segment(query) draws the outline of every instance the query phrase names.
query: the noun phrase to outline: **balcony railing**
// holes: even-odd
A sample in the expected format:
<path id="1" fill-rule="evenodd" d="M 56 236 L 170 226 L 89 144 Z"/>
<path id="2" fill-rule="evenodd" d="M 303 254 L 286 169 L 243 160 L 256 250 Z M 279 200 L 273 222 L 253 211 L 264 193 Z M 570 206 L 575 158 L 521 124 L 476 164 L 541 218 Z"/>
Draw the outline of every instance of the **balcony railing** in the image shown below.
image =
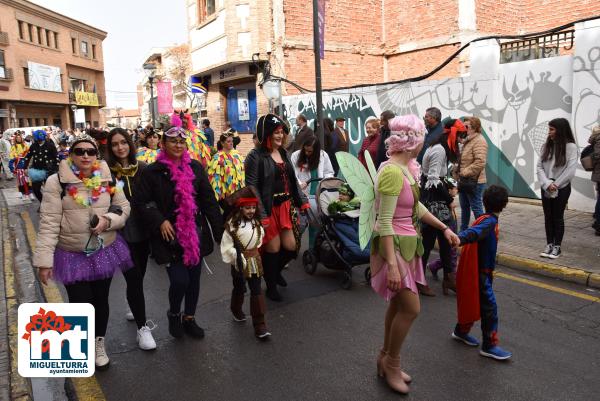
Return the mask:
<path id="1" fill-rule="evenodd" d="M 4 32 L 0 31 L 0 45 L 8 45 L 9 43 L 9 37 L 7 32 Z"/>
<path id="2" fill-rule="evenodd" d="M 14 79 L 13 70 L 10 68 L 5 68 L 4 71 L 4 76 L 0 75 L 0 81 L 11 81 Z"/>
<path id="3" fill-rule="evenodd" d="M 561 32 L 514 41 L 500 44 L 500 48 L 501 56 L 500 63 L 506 63 L 544 58 L 555 57 L 561 55 L 561 49 L 568 52 L 572 50 L 574 43 L 574 29 Z"/>

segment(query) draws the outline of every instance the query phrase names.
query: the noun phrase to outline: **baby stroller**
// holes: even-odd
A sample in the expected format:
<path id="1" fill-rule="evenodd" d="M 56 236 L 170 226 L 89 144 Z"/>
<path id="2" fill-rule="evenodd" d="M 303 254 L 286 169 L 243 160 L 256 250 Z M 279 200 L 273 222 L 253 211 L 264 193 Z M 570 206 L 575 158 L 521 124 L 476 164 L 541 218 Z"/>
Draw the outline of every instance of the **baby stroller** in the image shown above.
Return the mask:
<path id="1" fill-rule="evenodd" d="M 333 215 L 329 214 L 328 207 L 331 202 L 338 199 L 338 190 L 345 181 L 338 178 L 325 178 L 320 181 L 316 193 L 317 216 L 311 216 L 311 225 L 318 230 L 313 247 L 303 253 L 302 261 L 305 271 L 309 274 L 314 274 L 319 262 L 329 269 L 343 271 L 342 288 L 350 289 L 352 285 L 352 267 L 369 263 L 370 255 L 370 245 L 364 251 L 359 247 L 358 231 L 359 209 Z"/>

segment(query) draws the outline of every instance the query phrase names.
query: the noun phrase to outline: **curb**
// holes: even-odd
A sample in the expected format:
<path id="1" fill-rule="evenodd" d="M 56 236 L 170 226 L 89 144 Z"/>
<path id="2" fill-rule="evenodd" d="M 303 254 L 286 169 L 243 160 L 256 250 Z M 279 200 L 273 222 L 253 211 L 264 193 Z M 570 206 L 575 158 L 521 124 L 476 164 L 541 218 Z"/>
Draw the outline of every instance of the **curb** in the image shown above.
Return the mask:
<path id="1" fill-rule="evenodd" d="M 4 207 L 1 212 L 1 220 L 5 223 L 2 228 L 3 252 L 3 262 L 5 293 L 7 314 L 8 344 L 10 367 L 10 399 L 17 400 L 33 400 L 31 382 L 29 378 L 25 378 L 19 375 L 17 363 L 18 357 L 18 323 L 17 319 L 18 299 L 17 288 L 13 260 L 13 244 L 8 227 L 8 210 Z"/>
<path id="2" fill-rule="evenodd" d="M 542 262 L 535 260 L 526 258 L 503 253 L 498 253 L 497 258 L 497 263 L 504 266 L 517 270 L 526 271 L 545 276 L 579 284 L 593 288 L 600 289 L 600 274 L 586 271 L 586 270 L 568 267 L 555 264 Z"/>
<path id="3" fill-rule="evenodd" d="M 69 389 L 72 389 L 72 395 L 75 400 L 81 401 L 88 400 L 101 401 L 105 400 L 104 394 L 95 376 L 83 378 L 65 378 L 70 384 Z M 47 285 L 39 285 L 47 302 L 52 303 L 66 303 L 57 285 L 54 281 L 50 281 Z M 24 211 L 20 213 L 22 219 L 25 227 L 25 232 L 31 253 L 33 253 L 35 249 L 36 234 L 34 226 L 28 213 Z"/>

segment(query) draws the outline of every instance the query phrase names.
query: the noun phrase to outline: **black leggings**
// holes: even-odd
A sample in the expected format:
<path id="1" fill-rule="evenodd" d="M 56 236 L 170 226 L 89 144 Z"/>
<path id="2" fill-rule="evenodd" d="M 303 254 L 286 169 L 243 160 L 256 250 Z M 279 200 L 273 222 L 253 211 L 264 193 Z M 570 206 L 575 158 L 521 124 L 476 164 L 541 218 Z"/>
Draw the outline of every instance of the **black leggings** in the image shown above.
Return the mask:
<path id="1" fill-rule="evenodd" d="M 46 181 L 40 181 L 36 182 L 32 182 L 31 187 L 34 194 L 40 203 L 42 202 L 42 191 L 41 189 L 45 182 Z"/>
<path id="2" fill-rule="evenodd" d="M 430 253 L 434 246 L 436 238 L 438 240 L 440 259 L 441 260 L 444 273 L 452 273 L 454 270 L 452 260 L 452 247 L 444 236 L 444 232 L 426 224 L 422 224 L 422 234 L 424 250 L 422 257 L 423 270 L 426 268 Z"/>
<path id="3" fill-rule="evenodd" d="M 243 274 L 237 270 L 234 266 L 231 266 L 231 272 L 233 287 L 233 294 L 244 294 L 246 291 L 246 282 L 250 290 L 251 295 L 253 296 L 261 294 L 261 278 L 254 275 L 249 278 L 245 278 Z"/>
<path id="4" fill-rule="evenodd" d="M 542 190 L 542 202 L 545 221 L 545 227 L 547 244 L 561 245 L 565 230 L 564 225 L 564 213 L 571 191 L 571 186 L 570 184 L 565 187 L 558 190 L 558 196 L 555 198 L 546 198 Z"/>
<path id="5" fill-rule="evenodd" d="M 143 286 L 143 282 L 146 271 L 149 252 L 149 243 L 146 241 L 134 243 L 128 243 L 134 267 L 124 272 L 123 274 L 127 284 L 127 299 L 128 303 L 136 322 L 138 329 L 144 326 L 146 322 L 145 301 Z"/>
<path id="6" fill-rule="evenodd" d="M 79 282 L 65 286 L 70 303 L 89 303 L 93 305 L 95 309 L 95 333 L 96 337 L 104 337 L 106 333 L 109 316 L 109 291 L 112 278 L 100 280 L 83 282 Z"/>
<path id="7" fill-rule="evenodd" d="M 194 316 L 199 297 L 200 284 L 201 266 L 202 261 L 198 264 L 194 266 L 185 266 L 182 261 L 171 263 L 167 268 L 170 283 L 169 292 L 170 314 L 178 314 L 181 309 L 181 304 L 185 297 L 184 310 L 185 316 Z"/>

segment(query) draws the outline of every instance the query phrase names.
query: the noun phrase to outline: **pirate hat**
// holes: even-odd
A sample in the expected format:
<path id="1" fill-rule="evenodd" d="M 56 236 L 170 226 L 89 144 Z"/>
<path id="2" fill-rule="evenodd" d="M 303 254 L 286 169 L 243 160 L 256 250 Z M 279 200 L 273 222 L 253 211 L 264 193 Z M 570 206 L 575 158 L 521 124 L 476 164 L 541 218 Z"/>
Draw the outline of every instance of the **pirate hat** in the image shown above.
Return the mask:
<path id="1" fill-rule="evenodd" d="M 273 114 L 267 114 L 260 117 L 257 122 L 256 131 L 257 138 L 260 144 L 266 141 L 267 138 L 271 136 L 276 129 L 280 126 L 282 126 L 285 134 L 289 134 L 289 129 L 286 123 L 279 117 Z"/>

